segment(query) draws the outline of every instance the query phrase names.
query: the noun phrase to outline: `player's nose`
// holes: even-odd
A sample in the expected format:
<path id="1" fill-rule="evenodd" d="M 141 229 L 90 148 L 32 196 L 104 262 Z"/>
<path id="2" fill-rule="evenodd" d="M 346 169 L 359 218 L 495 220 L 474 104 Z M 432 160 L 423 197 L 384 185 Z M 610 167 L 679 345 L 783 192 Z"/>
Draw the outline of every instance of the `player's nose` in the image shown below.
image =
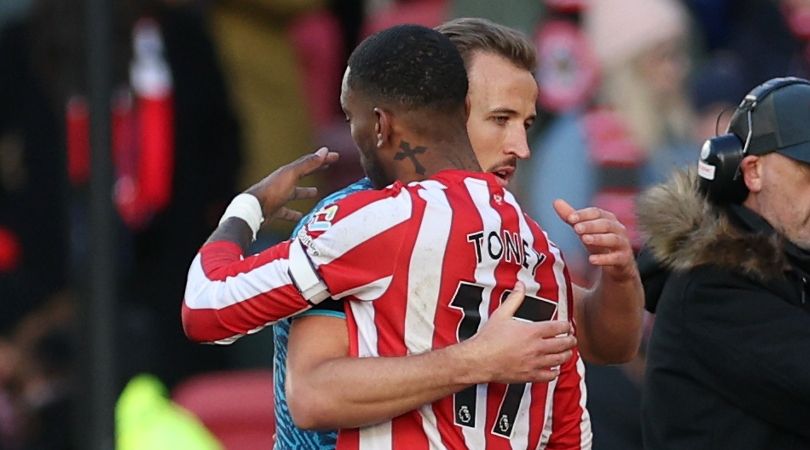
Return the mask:
<path id="1" fill-rule="evenodd" d="M 510 134 L 505 146 L 505 153 L 513 156 L 519 159 L 527 159 L 532 155 L 528 144 L 526 130 L 522 128 Z"/>

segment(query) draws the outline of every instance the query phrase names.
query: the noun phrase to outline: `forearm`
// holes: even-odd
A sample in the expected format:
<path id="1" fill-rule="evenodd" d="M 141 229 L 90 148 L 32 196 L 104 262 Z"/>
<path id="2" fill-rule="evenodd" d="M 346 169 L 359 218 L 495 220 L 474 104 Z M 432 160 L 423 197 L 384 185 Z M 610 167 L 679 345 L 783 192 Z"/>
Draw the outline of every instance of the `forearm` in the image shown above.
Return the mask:
<path id="1" fill-rule="evenodd" d="M 274 322 L 305 310 L 310 306 L 300 294 L 290 278 L 287 269 L 289 243 L 282 243 L 255 255 L 245 258 L 244 253 L 251 240 L 251 230 L 243 220 L 231 218 L 221 224 L 198 253 L 190 266 L 182 310 L 182 319 L 184 330 L 188 338 L 196 342 L 209 342 L 227 344 L 242 336 L 256 331 Z"/>
<path id="2" fill-rule="evenodd" d="M 205 244 L 222 241 L 229 242 L 236 244 L 241 250 L 240 256 L 246 253 L 252 241 L 252 232 L 247 223 L 243 220 L 235 217 L 231 217 L 226 220 L 213 231 Z"/>
<path id="3" fill-rule="evenodd" d="M 595 207 L 576 210 L 564 200 L 557 199 L 554 203 L 554 207 L 560 218 L 572 227 L 589 253 L 588 262 L 601 270 L 600 279 L 591 291 L 574 285 L 574 314 L 577 325 L 577 336 L 582 356 L 586 361 L 598 364 L 621 363 L 631 360 L 637 353 L 641 338 L 644 296 L 641 281 L 626 228 L 611 212 Z"/>
<path id="4" fill-rule="evenodd" d="M 442 350 L 409 357 L 373 358 L 339 358 L 325 362 L 305 377 L 287 376 L 287 390 L 291 413 L 297 425 L 302 428 L 321 429 L 350 428 L 366 426 L 393 418 L 454 393 L 473 383 L 466 381 L 472 368 L 466 366 L 462 359 L 453 354 L 454 347 Z"/>
<path id="5" fill-rule="evenodd" d="M 520 283 L 476 334 L 463 342 L 424 353 L 397 357 L 377 357 L 349 358 L 349 340 L 345 320 L 333 317 L 307 316 L 295 319 L 289 337 L 287 364 L 287 395 L 291 413 L 298 426 L 304 428 L 352 428 L 380 422 L 419 408 L 472 385 L 495 382 L 501 383 L 548 382 L 557 376 L 556 370 L 550 369 L 567 361 L 576 342 L 572 336 L 567 336 L 571 325 L 566 321 L 547 321 L 528 323 L 512 319 L 523 299 L 524 288 Z"/>
<path id="6" fill-rule="evenodd" d="M 636 275 L 619 281 L 603 275 L 595 287 L 589 290 L 575 285 L 575 319 L 577 323 L 577 335 L 580 352 L 586 361 L 597 364 L 614 364 L 628 362 L 636 355 L 641 341 L 644 295 L 640 280 Z"/>
<path id="7" fill-rule="evenodd" d="M 328 429 L 361 427 L 388 420 L 457 392 L 469 385 L 484 381 L 471 378 L 476 369 L 464 355 L 463 346 L 457 345 L 444 349 L 406 357 L 336 358 L 307 369 L 297 370 L 292 362 L 288 375 L 286 388 L 291 414 L 298 427 L 310 429 Z"/>

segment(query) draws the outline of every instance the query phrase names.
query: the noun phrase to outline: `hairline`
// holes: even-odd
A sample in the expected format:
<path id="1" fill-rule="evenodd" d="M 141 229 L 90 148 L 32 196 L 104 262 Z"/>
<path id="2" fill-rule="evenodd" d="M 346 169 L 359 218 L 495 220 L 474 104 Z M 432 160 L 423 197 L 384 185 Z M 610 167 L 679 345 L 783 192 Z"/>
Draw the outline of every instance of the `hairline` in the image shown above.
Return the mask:
<path id="1" fill-rule="evenodd" d="M 451 20 L 433 28 L 446 36 L 456 47 L 465 63 L 465 67 L 469 70 L 474 55 L 478 52 L 488 53 L 502 57 L 518 68 L 524 69 L 533 74 L 537 64 L 535 47 L 525 34 L 517 30 L 485 19 L 473 18 L 462 18 Z"/>

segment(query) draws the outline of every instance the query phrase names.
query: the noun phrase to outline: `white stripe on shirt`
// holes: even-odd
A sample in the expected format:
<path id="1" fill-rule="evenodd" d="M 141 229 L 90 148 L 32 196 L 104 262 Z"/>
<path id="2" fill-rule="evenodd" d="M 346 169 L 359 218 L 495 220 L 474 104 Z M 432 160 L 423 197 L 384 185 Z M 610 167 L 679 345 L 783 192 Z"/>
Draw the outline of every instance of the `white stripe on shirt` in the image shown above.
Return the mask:
<path id="1" fill-rule="evenodd" d="M 299 237 L 308 249 L 308 253 L 317 267 L 327 264 L 343 255 L 350 250 L 395 226 L 411 218 L 412 210 L 412 204 L 409 193 L 403 189 L 398 196 L 381 199 L 362 207 L 331 225 L 328 232 L 323 234 L 309 242 L 304 237 L 305 228 L 299 233 Z"/>
<path id="2" fill-rule="evenodd" d="M 205 275 L 202 265 L 202 256 L 199 252 L 192 262 L 188 275 L 185 294 L 185 305 L 191 309 L 202 309 L 206 308 L 221 309 L 291 283 L 288 273 L 288 259 L 277 259 L 243 273 L 228 277 L 224 280 L 211 280 Z"/>
<path id="3" fill-rule="evenodd" d="M 443 186 L 437 182 L 424 182 L 423 185 L 435 185 L 431 191 L 419 190 L 418 194 L 426 203 L 423 216 L 413 249 L 409 265 L 407 297 L 404 330 L 404 342 L 409 354 L 422 353 L 432 349 L 435 326 L 434 321 L 440 293 L 445 252 L 448 243 L 452 220 L 452 211 L 442 190 Z"/>
<path id="4" fill-rule="evenodd" d="M 490 194 L 488 184 L 483 180 L 468 177 L 464 182 L 484 225 L 484 240 L 488 237 L 492 231 L 500 235 L 502 223 L 500 215 L 490 205 Z M 486 435 L 488 431 L 486 427 L 488 384 L 479 384 L 476 389 L 476 419 L 475 428 L 461 427 L 467 448 L 486 448 Z M 479 330 L 488 319 L 493 287 L 497 286 L 495 272 L 499 261 L 489 258 L 482 258 L 481 262 L 476 266 L 475 275 L 476 284 L 483 286 L 482 301 L 479 307 L 479 312 L 481 320 L 479 324 Z"/>
<path id="5" fill-rule="evenodd" d="M 434 181 L 426 181 L 421 183 L 426 189 L 419 190 L 418 195 L 426 202 L 424 212 L 414 246 L 409 265 L 408 286 L 404 330 L 404 342 L 409 354 L 423 353 L 432 349 L 435 329 L 435 317 L 439 299 L 445 253 L 449 238 L 453 215 L 441 183 Z M 426 405 L 419 409 L 422 427 L 432 449 L 444 449 L 434 412 L 431 405 Z"/>

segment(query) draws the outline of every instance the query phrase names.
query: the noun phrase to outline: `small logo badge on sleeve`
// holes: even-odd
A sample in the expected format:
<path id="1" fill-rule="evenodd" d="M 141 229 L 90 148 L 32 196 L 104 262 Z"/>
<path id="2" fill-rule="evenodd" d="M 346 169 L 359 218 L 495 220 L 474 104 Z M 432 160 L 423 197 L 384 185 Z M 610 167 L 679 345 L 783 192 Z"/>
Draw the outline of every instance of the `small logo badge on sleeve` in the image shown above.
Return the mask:
<path id="1" fill-rule="evenodd" d="M 308 226 L 308 230 L 312 232 L 319 231 L 325 231 L 329 229 L 338 211 L 338 205 L 333 204 L 314 214 Z"/>

